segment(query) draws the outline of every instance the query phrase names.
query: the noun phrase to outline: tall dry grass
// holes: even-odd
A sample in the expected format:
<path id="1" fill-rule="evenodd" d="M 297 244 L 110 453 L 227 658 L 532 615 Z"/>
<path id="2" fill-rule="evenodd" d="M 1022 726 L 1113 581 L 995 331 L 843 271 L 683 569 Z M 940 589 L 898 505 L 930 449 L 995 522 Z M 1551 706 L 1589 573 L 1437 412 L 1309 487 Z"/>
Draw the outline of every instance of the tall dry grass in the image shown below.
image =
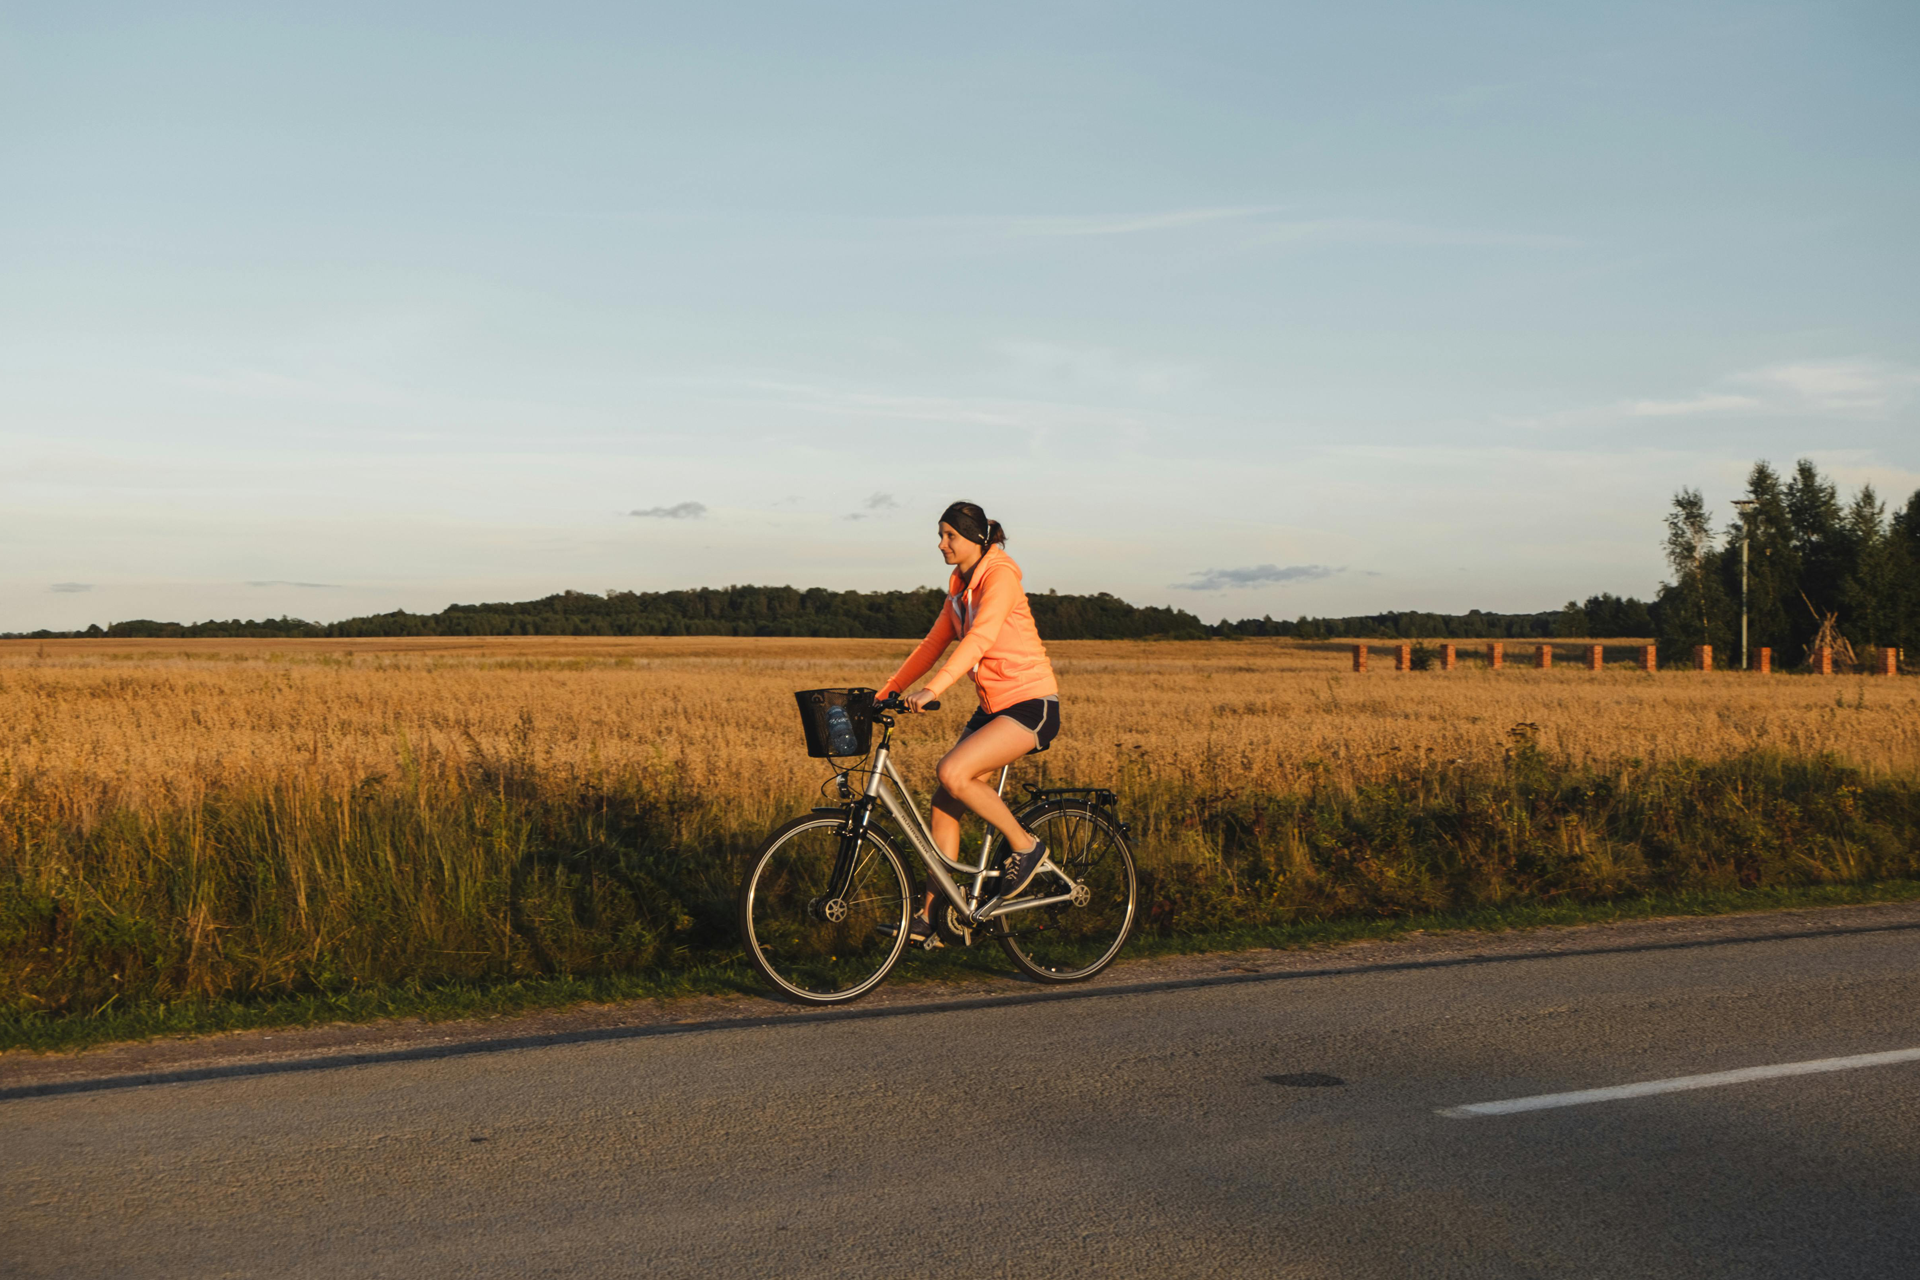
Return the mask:
<path id="1" fill-rule="evenodd" d="M 81 1010 L 114 998 L 224 997 L 395 981 L 686 964 L 726 954 L 726 898 L 740 860 L 764 831 L 813 797 L 827 773 L 802 753 L 793 689 L 881 682 L 910 646 L 906 642 L 672 639 L 622 640 L 489 639 L 386 642 L 0 642 L 0 999 L 16 1009 Z M 1526 668 L 1352 675 L 1341 647 L 1246 639 L 1232 642 L 1055 644 L 1065 721 L 1056 749 L 1021 766 L 1027 779 L 1113 784 L 1137 833 L 1156 928 L 1195 928 L 1289 912 L 1390 911 L 1545 893 L 1605 895 L 1660 885 L 1904 874 L 1913 852 L 1912 782 L 1920 775 L 1920 681 Z M 906 721 L 897 739 L 903 763 L 924 796 L 933 763 L 973 706 L 962 687 L 941 714 Z"/>
<path id="2" fill-rule="evenodd" d="M 460 787 L 473 760 L 522 758 L 567 784 L 614 773 L 671 778 L 713 801 L 765 816 L 818 784 L 822 766 L 803 755 L 790 692 L 799 688 L 881 682 L 911 646 L 887 641 L 645 639 L 621 641 L 500 638 L 382 642 L 0 642 L 0 759 L 13 781 L 34 778 L 66 815 L 82 821 L 107 806 L 152 811 L 193 803 L 210 788 L 291 782 L 338 794 L 413 769 Z M 1352 674 L 1339 646 L 1249 640 L 1181 643 L 1069 642 L 1051 646 L 1061 680 L 1066 727 L 1055 750 L 1036 762 L 1056 777 L 1182 780 L 1277 792 L 1315 781 L 1357 784 L 1399 772 L 1415 757 L 1486 763 L 1503 757 L 1513 725 L 1536 724 L 1542 751 L 1575 763 L 1725 758 L 1762 748 L 1798 756 L 1830 753 L 1875 774 L 1920 773 L 1920 682 L 1905 680 L 1569 669 L 1488 671 L 1469 660 L 1458 671 Z M 907 723 L 900 736 L 902 762 L 924 775 L 975 704 L 964 683 L 949 693 L 945 712 Z"/>

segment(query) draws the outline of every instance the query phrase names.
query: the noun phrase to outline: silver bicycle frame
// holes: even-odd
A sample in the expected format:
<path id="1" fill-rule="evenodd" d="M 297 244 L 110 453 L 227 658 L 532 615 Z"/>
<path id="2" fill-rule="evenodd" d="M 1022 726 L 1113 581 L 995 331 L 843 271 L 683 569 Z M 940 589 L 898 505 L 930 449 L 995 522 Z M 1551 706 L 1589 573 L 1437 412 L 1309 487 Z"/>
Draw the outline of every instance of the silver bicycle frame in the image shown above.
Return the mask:
<path id="1" fill-rule="evenodd" d="M 890 736 L 877 749 L 864 794 L 869 799 L 879 798 L 904 833 L 925 865 L 931 880 L 966 921 L 975 924 L 1017 912 L 1071 901 L 1079 886 L 1047 855 L 1036 872 L 1051 872 L 1068 886 L 1067 892 L 1040 898 L 1022 898 L 1010 903 L 1001 903 L 985 914 L 978 914 L 996 832 L 990 829 L 981 847 L 979 865 L 970 866 L 947 859 L 935 846 L 929 827 L 911 800 L 911 793 L 891 763 Z M 973 877 L 970 891 L 963 892 L 953 879 L 954 874 Z M 1001 769 L 996 793 L 1003 795 L 1010 764 Z"/>

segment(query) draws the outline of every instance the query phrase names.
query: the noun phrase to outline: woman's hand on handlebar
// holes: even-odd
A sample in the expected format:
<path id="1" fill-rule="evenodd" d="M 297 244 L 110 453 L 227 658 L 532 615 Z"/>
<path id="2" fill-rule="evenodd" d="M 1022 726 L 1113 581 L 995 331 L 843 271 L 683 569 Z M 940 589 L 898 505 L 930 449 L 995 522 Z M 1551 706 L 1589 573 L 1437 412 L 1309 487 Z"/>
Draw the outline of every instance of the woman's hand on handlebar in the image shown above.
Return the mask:
<path id="1" fill-rule="evenodd" d="M 906 709 L 913 714 L 919 714 L 927 711 L 939 709 L 940 704 L 929 690 L 923 688 L 909 696 L 906 700 Z"/>

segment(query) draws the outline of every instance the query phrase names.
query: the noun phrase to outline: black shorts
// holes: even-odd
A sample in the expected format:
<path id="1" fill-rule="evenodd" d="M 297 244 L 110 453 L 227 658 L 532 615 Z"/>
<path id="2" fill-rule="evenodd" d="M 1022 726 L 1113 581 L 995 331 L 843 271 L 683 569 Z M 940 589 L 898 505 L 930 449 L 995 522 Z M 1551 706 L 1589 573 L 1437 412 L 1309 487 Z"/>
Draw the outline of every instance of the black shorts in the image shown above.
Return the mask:
<path id="1" fill-rule="evenodd" d="M 980 707 L 969 720 L 960 736 L 961 741 L 996 718 L 1009 718 L 1034 735 L 1036 745 L 1029 754 L 1047 750 L 1059 732 L 1061 721 L 1060 704 L 1057 696 L 1024 700 L 990 714 L 984 707 Z"/>

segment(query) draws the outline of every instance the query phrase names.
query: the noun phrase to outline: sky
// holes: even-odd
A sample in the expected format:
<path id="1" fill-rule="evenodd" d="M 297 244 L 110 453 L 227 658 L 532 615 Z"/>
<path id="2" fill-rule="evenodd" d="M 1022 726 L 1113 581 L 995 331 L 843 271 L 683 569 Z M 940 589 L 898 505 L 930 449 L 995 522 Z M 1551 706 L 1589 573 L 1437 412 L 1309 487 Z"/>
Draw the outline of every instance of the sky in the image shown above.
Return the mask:
<path id="1" fill-rule="evenodd" d="M 127 620 L 341 616 L 555 593 L 757 583 L 891 590 L 944 582 L 934 525 L 948 501 L 976 500 L 1005 525 L 1030 590 L 1099 591 L 1217 618 L 1547 608 L 1601 591 L 1649 597 L 1661 581 L 1661 520 L 1676 488 L 1698 486 L 1725 516 L 1752 460 L 1813 458 L 1841 482 L 1904 503 L 1920 470 L 1920 5 L 1892 4 L 1049 4 L 0 5 L 0 632 Z"/>

